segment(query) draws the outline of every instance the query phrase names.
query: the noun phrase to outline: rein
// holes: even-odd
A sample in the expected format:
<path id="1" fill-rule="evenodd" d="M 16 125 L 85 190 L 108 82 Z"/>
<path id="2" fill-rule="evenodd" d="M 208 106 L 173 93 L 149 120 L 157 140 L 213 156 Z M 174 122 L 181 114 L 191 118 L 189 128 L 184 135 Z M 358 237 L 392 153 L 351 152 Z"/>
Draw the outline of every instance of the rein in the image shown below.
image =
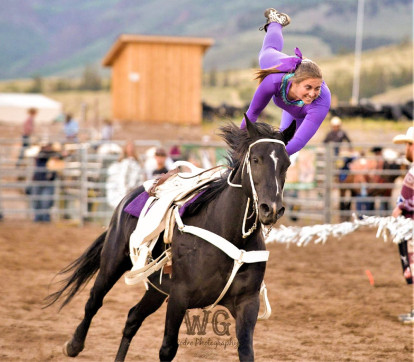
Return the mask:
<path id="1" fill-rule="evenodd" d="M 255 145 L 259 143 L 269 142 L 282 144 L 285 148 L 285 144 L 283 141 L 274 139 L 264 138 L 265 139 L 260 139 L 250 144 L 245 156 L 242 168 L 242 179 L 243 177 L 245 167 L 248 173 L 252 190 L 253 206 L 253 211 L 256 215 L 254 223 L 252 227 L 246 232 L 245 227 L 248 216 L 247 216 L 250 203 L 250 197 L 248 198 L 244 215 L 242 229 L 242 237 L 245 238 L 252 234 L 253 231 L 257 228 L 258 216 L 258 198 L 257 193 L 254 186 L 253 178 L 251 170 L 250 155 L 251 148 Z M 233 184 L 230 180 L 233 170 L 231 170 L 227 179 L 227 183 L 232 187 L 238 188 L 242 188 L 242 184 Z"/>

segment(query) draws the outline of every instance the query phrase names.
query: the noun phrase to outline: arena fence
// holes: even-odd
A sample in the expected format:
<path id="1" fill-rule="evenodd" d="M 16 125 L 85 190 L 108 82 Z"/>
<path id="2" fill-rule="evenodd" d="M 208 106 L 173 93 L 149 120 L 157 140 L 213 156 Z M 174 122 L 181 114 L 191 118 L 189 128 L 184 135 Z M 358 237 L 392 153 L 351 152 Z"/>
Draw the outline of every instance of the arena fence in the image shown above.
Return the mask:
<path id="1" fill-rule="evenodd" d="M 384 151 L 389 149 L 392 155 L 376 156 L 370 152 L 374 144 L 354 144 L 352 152 L 348 151 L 336 153 L 336 147 L 347 149 L 347 145 L 324 144 L 307 147 L 301 152 L 290 168 L 285 191 L 286 217 L 305 224 L 319 222 L 327 223 L 350 220 L 358 205 L 362 203 L 370 203 L 370 208 L 362 211 L 365 216 L 389 216 L 394 205 L 400 186 L 401 178 L 406 172 L 407 166 L 404 161 L 403 148 L 390 144 L 382 145 Z M 119 148 L 97 142 L 68 145 L 64 145 L 66 155 L 54 181 L 37 182 L 31 181 L 35 169 L 34 165 L 35 147 L 26 150 L 26 156 L 18 167 L 16 166 L 20 148 L 20 140 L 0 139 L 0 215 L 6 219 L 34 219 L 35 214 L 45 212 L 41 209 L 33 209 L 33 202 L 40 199 L 54 201 L 50 212 L 53 221 L 70 220 L 81 225 L 87 221 L 97 222 L 107 226 L 113 212 L 107 201 L 106 186 L 108 166 L 119 158 L 119 150 L 125 143 L 120 141 L 114 142 Z M 182 156 L 206 168 L 224 161 L 225 147 L 220 143 L 181 143 Z M 386 169 L 342 170 L 347 159 L 356 158 L 355 151 L 365 154 L 365 158 L 368 162 L 388 158 L 393 167 Z M 145 167 L 149 159 L 148 150 L 162 145 L 159 141 L 135 141 L 142 168 L 142 179 L 150 178 Z M 30 194 L 30 189 L 37 185 L 53 185 L 53 194 L 40 196 Z M 348 181 L 359 174 L 382 177 L 381 182 L 372 182 L 368 184 Z M 347 182 L 340 182 L 346 172 L 349 177 Z M 168 150 L 174 144 L 162 144 Z M 394 180 L 387 183 L 384 179 Z M 364 193 L 364 188 L 370 192 Z"/>

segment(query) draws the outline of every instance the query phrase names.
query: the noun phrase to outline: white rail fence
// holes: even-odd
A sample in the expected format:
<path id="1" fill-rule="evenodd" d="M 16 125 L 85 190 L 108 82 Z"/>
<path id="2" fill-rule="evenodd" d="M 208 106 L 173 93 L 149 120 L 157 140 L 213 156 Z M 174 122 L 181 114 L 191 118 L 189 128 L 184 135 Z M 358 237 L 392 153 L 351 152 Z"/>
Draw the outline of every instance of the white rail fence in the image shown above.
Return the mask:
<path id="1" fill-rule="evenodd" d="M 20 146 L 20 140 L 0 139 L 0 215 L 5 219 L 24 219 L 33 220 L 36 213 L 43 213 L 42 209 L 33 209 L 33 202 L 37 199 L 54 201 L 50 212 L 53 221 L 71 220 L 81 225 L 88 220 L 107 225 L 114 210 L 107 204 L 106 183 L 108 166 L 119 158 L 119 154 L 97 153 L 98 143 L 84 143 L 72 146 L 70 155 L 65 157 L 64 166 L 54 181 L 31 181 L 35 169 L 33 157 L 26 157 L 20 167 L 16 167 Z M 360 183 L 344 183 L 339 181 L 339 177 L 344 171 L 340 169 L 349 155 L 335 155 L 335 144 L 313 146 L 308 149 L 315 155 L 310 166 L 314 173 L 312 182 L 300 182 L 288 183 L 285 191 L 286 217 L 306 223 L 322 222 L 327 223 L 349 220 L 356 211 L 356 203 L 369 202 L 374 208 L 363 212 L 366 216 L 388 216 L 393 208 L 400 185 L 401 178 L 406 172 L 402 148 L 396 148 L 393 144 L 381 145 L 385 149 L 395 149 L 399 154 L 393 161 L 394 167 L 386 170 L 381 169 L 369 170 L 370 175 L 390 176 L 396 180 L 392 182 L 371 183 L 367 186 Z M 190 153 L 198 158 L 201 166 L 205 166 L 203 159 L 208 159 L 213 164 L 217 162 L 224 152 L 223 144 L 181 144 Z M 152 147 L 159 147 L 162 143 L 155 141 L 135 141 L 142 165 L 146 162 L 145 151 Z M 53 185 L 53 194 L 41 196 L 27 194 L 27 190 L 36 185 Z M 379 159 L 369 152 L 373 144 L 353 144 L 354 150 L 364 151 L 368 160 Z M 369 171 L 347 171 L 351 177 Z M 376 193 L 372 190 L 384 191 L 388 189 L 389 196 L 381 196 L 381 192 Z M 369 185 L 370 194 L 363 194 L 360 190 Z M 164 144 L 167 150 L 172 144 Z M 355 190 L 345 193 L 340 190 Z M 124 142 L 115 142 L 122 146 Z M 143 178 L 148 178 L 144 173 Z"/>

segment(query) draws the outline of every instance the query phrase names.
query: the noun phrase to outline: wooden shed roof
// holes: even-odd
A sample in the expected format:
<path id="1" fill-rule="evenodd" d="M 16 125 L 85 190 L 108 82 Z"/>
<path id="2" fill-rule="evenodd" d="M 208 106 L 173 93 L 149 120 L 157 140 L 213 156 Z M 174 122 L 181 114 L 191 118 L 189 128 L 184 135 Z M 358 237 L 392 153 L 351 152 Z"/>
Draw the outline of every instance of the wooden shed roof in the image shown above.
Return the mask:
<path id="1" fill-rule="evenodd" d="M 122 34 L 117 39 L 109 51 L 102 60 L 102 64 L 105 66 L 111 66 L 118 55 L 126 45 L 128 43 L 155 43 L 174 44 L 197 45 L 202 47 L 204 52 L 214 43 L 214 40 L 210 38 L 181 37 L 160 36 L 144 35 Z"/>

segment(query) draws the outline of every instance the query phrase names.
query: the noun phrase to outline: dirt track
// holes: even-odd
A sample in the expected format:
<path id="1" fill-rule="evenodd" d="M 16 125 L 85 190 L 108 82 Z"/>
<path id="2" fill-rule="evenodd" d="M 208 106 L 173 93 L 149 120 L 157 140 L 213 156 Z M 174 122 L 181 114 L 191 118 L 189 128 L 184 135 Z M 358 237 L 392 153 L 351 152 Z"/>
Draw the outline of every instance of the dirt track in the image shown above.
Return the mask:
<path id="1" fill-rule="evenodd" d="M 413 361 L 413 326 L 401 325 L 396 316 L 409 310 L 413 291 L 402 278 L 396 245 L 375 238 L 374 229 L 364 229 L 340 240 L 331 239 L 324 245 L 312 245 L 302 248 L 293 246 L 287 248 L 278 244 L 267 245 L 271 253 L 265 277 L 273 312 L 269 320 L 258 322 L 254 336 L 256 360 L 262 361 Z M 0 359 L 4 361 L 113 361 L 116 354 L 127 312 L 143 293 L 143 287 L 126 286 L 121 279 L 104 301 L 104 306 L 93 321 L 84 351 L 74 360 L 65 357 L 61 352 L 62 345 L 69 339 L 82 316 L 90 285 L 59 313 L 55 306 L 45 310 L 41 309 L 42 298 L 48 294 L 48 284 L 56 272 L 78 256 L 103 229 L 97 226 L 76 227 L 65 225 L 40 225 L 7 221 L 0 224 L 1 289 L 0 300 Z M 144 323 L 131 345 L 127 360 L 157 361 L 162 338 L 166 304 Z M 203 360 L 230 361 L 238 360 L 236 347 L 220 345 L 216 346 L 180 346 L 175 361 L 199 361 Z M 230 319 L 230 336 L 216 337 L 209 322 L 203 341 L 228 342 L 235 339 L 234 320 Z M 184 323 L 180 331 L 180 340 L 196 344 L 198 336 L 187 335 Z M 368 268 L 375 278 L 375 287 L 371 286 L 365 273 Z M 191 315 L 202 313 L 195 311 Z"/>

